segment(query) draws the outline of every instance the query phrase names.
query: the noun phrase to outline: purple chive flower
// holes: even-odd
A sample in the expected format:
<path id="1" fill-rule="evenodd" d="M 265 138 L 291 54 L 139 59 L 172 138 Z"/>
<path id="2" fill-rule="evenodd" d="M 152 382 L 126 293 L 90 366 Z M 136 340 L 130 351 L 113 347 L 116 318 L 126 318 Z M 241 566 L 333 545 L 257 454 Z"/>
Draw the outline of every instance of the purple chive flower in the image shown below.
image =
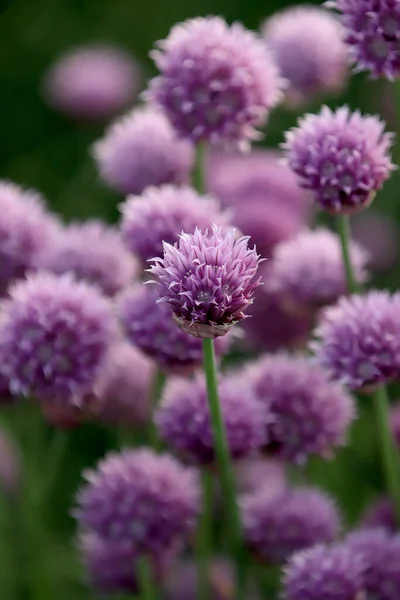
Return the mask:
<path id="1" fill-rule="evenodd" d="M 346 293 L 347 285 L 339 237 L 325 228 L 315 230 L 305 230 L 292 239 L 278 244 L 274 250 L 270 273 L 266 281 L 266 287 L 281 296 L 293 311 L 316 308 L 335 302 L 338 298 Z M 350 249 L 351 258 L 356 278 L 359 283 L 365 282 L 367 278 L 366 264 L 367 258 L 365 251 L 356 244 L 352 243 Z"/>
<path id="2" fill-rule="evenodd" d="M 394 507 L 391 499 L 383 496 L 370 506 L 365 514 L 361 524 L 363 529 L 367 528 L 370 529 L 383 529 L 389 533 L 395 533 L 398 528 Z"/>
<path id="3" fill-rule="evenodd" d="M 0 295 L 4 294 L 9 284 L 18 279 L 23 278 L 27 271 L 36 268 L 37 259 L 41 252 L 45 250 L 50 243 L 57 227 L 55 218 L 46 212 L 43 198 L 38 193 L 24 189 L 12 183 L 5 181 L 0 181 L 0 211 L 2 215 L 0 223 Z"/>
<path id="4" fill-rule="evenodd" d="M 165 303 L 157 301 L 158 296 L 153 286 L 139 284 L 126 289 L 120 296 L 118 304 L 118 314 L 124 333 L 129 341 L 157 363 L 159 367 L 165 370 L 179 373 L 189 371 L 202 365 L 202 345 L 200 340 L 179 329 L 173 319 L 169 306 Z M 231 335 L 215 339 L 215 347 L 216 355 L 220 356 L 228 350 L 231 340 Z"/>
<path id="5" fill-rule="evenodd" d="M 229 26 L 221 17 L 194 18 L 174 26 L 166 39 L 158 43 L 158 49 L 152 52 L 152 56 L 161 74 L 150 82 L 148 98 L 163 108 L 179 134 L 195 142 L 206 140 L 212 143 L 223 143 L 244 145 L 260 136 L 256 129 L 263 126 L 270 110 L 280 101 L 282 83 L 273 60 L 261 39 L 238 23 Z"/>
<path id="6" fill-rule="evenodd" d="M 266 484 L 242 499 L 241 504 L 242 518 L 246 543 L 259 560 L 265 563 L 283 563 L 295 552 L 312 546 L 319 543 L 331 543 L 339 533 L 340 525 L 340 520 L 337 509 L 332 499 L 317 489 L 309 488 L 297 488 L 283 490 L 280 494 L 272 495 Z"/>
<path id="7" fill-rule="evenodd" d="M 394 169 L 389 152 L 392 144 L 393 134 L 384 133 L 384 123 L 376 116 L 362 116 L 358 110 L 353 113 L 346 106 L 333 111 L 325 106 L 318 115 L 309 114 L 299 120 L 299 126 L 286 133 L 286 140 L 283 146 L 286 152 L 288 164 L 298 176 L 301 184 L 305 188 L 311 190 L 315 200 L 322 208 L 333 214 L 353 213 L 371 203 L 375 194 L 382 186 Z"/>
<path id="8" fill-rule="evenodd" d="M 280 461 L 269 460 L 261 456 L 241 460 L 235 464 L 236 469 L 236 477 L 238 493 L 242 495 L 246 494 L 250 494 L 257 491 L 260 487 L 260 482 L 262 482 L 264 492 L 268 491 L 271 496 L 278 495 L 286 488 L 287 483 L 284 466 Z"/>
<path id="9" fill-rule="evenodd" d="M 391 295 L 387 292 L 371 290 L 363 295 L 355 295 L 348 298 L 342 298 L 333 306 L 326 309 L 320 322 L 315 331 L 315 340 L 311 343 L 311 347 L 319 364 L 326 368 L 332 377 L 346 385 L 352 390 L 369 389 L 378 385 L 399 377 L 400 373 L 400 294 Z"/>
<path id="10" fill-rule="evenodd" d="M 102 367 L 108 350 L 116 335 L 116 328 L 111 308 L 107 300 L 94 288 L 87 284 L 75 282 L 69 275 L 59 276 L 43 273 L 33 275 L 11 287 L 9 291 L 9 299 L 3 303 L 0 324 L 0 368 L 2 375 L 8 379 L 10 392 L 16 395 L 35 395 L 40 398 L 59 398 L 70 401 L 77 396 L 90 390 Z"/>
<path id="11" fill-rule="evenodd" d="M 21 460 L 19 449 L 15 441 L 5 429 L 1 428 L 0 431 L 0 493 L 5 493 L 12 496 L 18 493 L 20 489 L 21 477 Z"/>
<path id="12" fill-rule="evenodd" d="M 173 244 L 177 241 L 180 233 L 193 233 L 197 227 L 202 230 L 207 228 L 214 224 L 222 226 L 228 225 L 228 215 L 221 212 L 217 201 L 207 196 L 201 196 L 191 187 L 178 187 L 170 185 L 166 185 L 160 188 L 150 187 L 140 196 L 130 196 L 120 207 L 122 215 L 121 226 L 122 235 L 126 245 L 133 253 L 137 254 L 144 263 L 153 258 L 163 254 L 163 243 Z"/>
<path id="13" fill-rule="evenodd" d="M 364 565 L 361 558 L 344 545 L 337 545 L 331 546 L 317 545 L 312 548 L 299 552 L 291 557 L 285 571 L 282 599 L 287 600 L 364 600 Z"/>
<path id="14" fill-rule="evenodd" d="M 124 194 L 141 194 L 147 186 L 157 186 L 170 183 L 175 184 L 187 183 L 194 160 L 194 153 L 193 146 L 185 140 L 180 140 L 169 122 L 162 112 L 149 106 L 134 109 L 114 122 L 106 131 L 105 136 L 94 145 L 93 152 L 101 177 L 109 186 Z"/>
<path id="15" fill-rule="evenodd" d="M 75 223 L 60 231 L 43 254 L 40 260 L 40 268 L 59 275 L 66 273 L 72 273 L 77 279 L 87 281 L 97 285 L 106 294 L 112 296 L 130 283 L 139 270 L 137 262 L 131 254 L 125 247 L 118 231 L 97 220 L 93 220 L 83 223 Z"/>
<path id="16" fill-rule="evenodd" d="M 197 563 L 193 560 L 186 560 L 177 564 L 166 584 L 165 597 L 166 600 L 197 600 L 198 596 L 199 582 L 199 571 Z M 208 600 L 230 600 L 234 595 L 235 589 L 234 572 L 231 564 L 227 559 L 219 558 L 213 558 L 208 565 L 208 573 L 209 593 Z"/>
<path id="17" fill-rule="evenodd" d="M 283 354 L 267 355 L 248 368 L 248 376 L 259 400 L 271 413 L 271 420 L 267 426 L 269 437 L 266 450 L 287 460 L 302 463 L 311 455 L 330 456 L 335 447 L 344 443 L 348 428 L 355 415 L 355 408 L 353 400 L 340 385 L 329 380 L 328 374 L 306 357 Z"/>
<path id="18" fill-rule="evenodd" d="M 272 52 L 282 76 L 289 83 L 285 93 L 286 98 L 289 103 L 296 106 L 309 102 L 316 96 L 323 94 L 340 92 L 345 85 L 348 73 L 348 53 L 347 48 L 343 41 L 343 32 L 339 21 L 331 14 L 322 8 L 305 5 L 291 7 L 277 13 L 265 22 L 262 29 L 262 33 L 267 45 Z"/>
<path id="19" fill-rule="evenodd" d="M 400 7 L 397 0 L 330 0 L 326 5 L 340 11 L 340 18 L 345 30 L 345 41 L 349 45 L 355 65 L 356 71 L 369 71 L 374 78 L 383 76 L 392 81 L 400 75 L 400 51 L 399 47 L 400 15 Z"/>
<path id="20" fill-rule="evenodd" d="M 169 304 L 174 314 L 175 320 L 182 329 L 196 337 L 211 338 L 225 335 L 232 326 L 246 317 L 244 312 L 253 300 L 254 291 L 260 284 L 260 279 L 255 279 L 260 259 L 255 248 L 249 249 L 247 237 L 236 238 L 235 230 L 224 232 L 214 225 L 211 232 L 203 232 L 196 228 L 194 234 L 182 233 L 176 245 L 164 244 L 164 257 L 155 259 L 150 271 L 158 280 L 160 300 Z"/>
<path id="21" fill-rule="evenodd" d="M 157 454 L 148 449 L 126 450 L 120 453 L 111 453 L 99 463 L 96 470 L 89 470 L 85 472 L 86 483 L 77 495 L 77 507 L 73 513 L 83 531 L 91 531 L 108 542 L 121 543 L 130 543 L 137 555 L 144 553 L 156 556 L 161 556 L 186 538 L 194 529 L 199 509 L 199 498 L 200 492 L 195 471 L 182 465 L 168 454 Z"/>
<path id="22" fill-rule="evenodd" d="M 213 465 L 215 461 L 215 454 L 212 427 L 207 398 L 207 392 L 204 378 L 200 377 L 194 380 L 176 379 L 169 382 L 164 392 L 161 403 L 155 415 L 155 420 L 161 437 L 180 455 L 191 463 L 202 465 Z M 266 442 L 266 426 L 268 419 L 268 410 L 259 403 L 245 379 L 229 376 L 221 379 L 219 389 L 221 409 L 224 421 L 229 451 L 234 460 L 253 453 Z"/>
<path id="23" fill-rule="evenodd" d="M 368 252 L 368 262 L 372 271 L 386 271 L 395 265 L 399 255 L 399 250 L 398 243 L 399 233 L 397 225 L 390 217 L 379 212 L 368 210 L 355 216 L 352 221 L 352 238 Z"/>
<path id="24" fill-rule="evenodd" d="M 111 117 L 133 101 L 139 90 L 141 83 L 141 75 L 139 66 L 127 53 L 120 49 L 114 47 L 102 45 L 94 45 L 75 49 L 63 55 L 51 66 L 44 79 L 43 88 L 44 97 L 49 104 L 69 117 L 76 119 L 89 120 L 100 120 Z"/>

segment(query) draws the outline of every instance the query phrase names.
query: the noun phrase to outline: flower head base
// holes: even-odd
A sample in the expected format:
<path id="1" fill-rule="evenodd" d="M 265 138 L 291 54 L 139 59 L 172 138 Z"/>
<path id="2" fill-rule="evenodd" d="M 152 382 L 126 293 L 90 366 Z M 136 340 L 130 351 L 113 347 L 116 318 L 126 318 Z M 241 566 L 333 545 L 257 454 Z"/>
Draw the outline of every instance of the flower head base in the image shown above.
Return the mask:
<path id="1" fill-rule="evenodd" d="M 317 95 L 340 92 L 344 85 L 348 70 L 348 53 L 347 48 L 343 41 L 343 33 L 340 24 L 336 18 L 323 8 L 305 5 L 291 7 L 277 13 L 265 22 L 262 32 L 266 42 L 274 57 L 283 77 L 289 84 L 285 92 L 286 100 L 292 105 L 296 106 L 309 102 Z"/>
<path id="2" fill-rule="evenodd" d="M 161 74 L 150 83 L 149 98 L 163 108 L 180 136 L 188 138 L 195 142 L 206 140 L 212 143 L 245 144 L 259 136 L 255 129 L 265 123 L 269 110 L 280 101 L 282 83 L 273 60 L 263 42 L 239 23 L 229 26 L 221 17 L 196 18 L 174 26 L 166 39 L 158 43 L 158 48 L 152 55 Z"/>
<path id="3" fill-rule="evenodd" d="M 323 107 L 319 115 L 309 114 L 299 120 L 299 126 L 286 133 L 286 140 L 283 146 L 286 152 L 288 164 L 298 176 L 303 187 L 311 191 L 316 202 L 324 209 L 333 214 L 348 214 L 357 211 L 371 203 L 375 194 L 382 186 L 394 169 L 389 152 L 392 142 L 393 134 L 384 133 L 384 123 L 374 116 L 362 116 L 357 110 L 352 114 L 346 106 L 332 112 L 328 107 Z"/>
<path id="4" fill-rule="evenodd" d="M 160 188 L 150 187 L 140 196 L 129 196 L 120 208 L 122 214 L 121 229 L 123 238 L 127 247 L 145 263 L 156 256 L 161 256 L 163 252 L 163 241 L 172 244 L 176 242 L 181 232 L 192 233 L 198 228 L 203 230 L 210 226 L 214 223 L 225 227 L 228 223 L 228 214 L 221 212 L 218 203 L 214 198 L 207 196 L 201 196 L 192 188 L 188 186 L 181 187 L 166 185 Z"/>
<path id="5" fill-rule="evenodd" d="M 310 344 L 318 363 L 324 367 L 334 379 L 338 380 L 353 390 L 370 389 L 400 376 L 400 294 L 391 295 L 385 291 L 370 291 L 363 295 L 355 295 L 348 298 L 341 298 L 336 305 L 326 309 L 320 322 L 315 331 L 315 341 Z"/>
<path id="6" fill-rule="evenodd" d="M 188 181 L 194 158 L 194 153 L 192 145 L 186 141 L 179 139 L 171 125 L 162 112 L 152 107 L 147 106 L 137 108 L 115 121 L 107 130 L 104 137 L 94 145 L 93 152 L 102 178 L 109 186 L 124 194 L 140 194 L 149 186 L 157 186 L 165 184 L 180 184 Z"/>
<path id="7" fill-rule="evenodd" d="M 253 302 L 254 291 L 260 284 L 260 279 L 255 279 L 260 258 L 255 249 L 249 249 L 247 237 L 236 238 L 234 229 L 225 233 L 214 225 L 211 231 L 202 232 L 197 228 L 193 234 L 182 233 L 176 245 L 164 244 L 164 257 L 155 259 L 150 271 L 158 280 L 160 301 L 169 303 L 177 323 L 185 331 L 197 337 L 214 338 L 226 334 L 233 325 L 245 318 L 244 310 Z"/>
<path id="8" fill-rule="evenodd" d="M 341 13 L 340 18 L 345 30 L 345 41 L 350 47 L 357 72 L 358 71 L 368 70 L 374 78 L 383 76 L 392 81 L 400 75 L 400 53 L 399 42 L 400 20 L 400 7 L 397 0 L 330 0 L 326 5 L 337 10 Z"/>

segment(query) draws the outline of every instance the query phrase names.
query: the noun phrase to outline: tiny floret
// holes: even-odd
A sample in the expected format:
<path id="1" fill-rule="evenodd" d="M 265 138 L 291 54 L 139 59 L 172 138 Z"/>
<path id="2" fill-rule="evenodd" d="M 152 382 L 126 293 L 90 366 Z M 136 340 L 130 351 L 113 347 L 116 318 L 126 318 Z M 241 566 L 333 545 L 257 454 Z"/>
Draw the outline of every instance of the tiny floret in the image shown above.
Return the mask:
<path id="1" fill-rule="evenodd" d="M 385 123 L 375 116 L 362 116 L 359 111 L 351 112 L 346 106 L 333 111 L 325 106 L 319 114 L 309 114 L 299 120 L 298 126 L 286 133 L 286 140 L 283 145 L 289 165 L 298 176 L 301 185 L 312 193 L 316 202 L 324 209 L 333 214 L 343 214 L 356 212 L 371 203 L 375 194 L 379 190 L 395 168 L 391 161 L 390 150 L 394 135 L 384 132 Z"/>

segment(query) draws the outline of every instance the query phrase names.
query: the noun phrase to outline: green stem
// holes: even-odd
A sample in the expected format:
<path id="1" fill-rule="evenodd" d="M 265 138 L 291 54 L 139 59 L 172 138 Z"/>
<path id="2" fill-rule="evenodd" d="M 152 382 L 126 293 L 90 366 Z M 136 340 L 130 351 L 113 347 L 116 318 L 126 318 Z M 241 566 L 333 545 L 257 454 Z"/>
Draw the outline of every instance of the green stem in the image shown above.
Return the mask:
<path id="1" fill-rule="evenodd" d="M 196 555 L 198 563 L 198 600 L 209 600 L 210 596 L 210 588 L 209 565 L 210 558 L 213 546 L 212 533 L 213 487 L 213 477 L 211 472 L 205 470 L 202 475 L 203 496 L 202 513 L 199 522 L 197 538 L 197 550 Z"/>
<path id="2" fill-rule="evenodd" d="M 236 483 L 228 446 L 225 428 L 220 407 L 217 385 L 217 378 L 213 339 L 203 339 L 203 363 L 207 386 L 208 401 L 211 419 L 214 445 L 221 483 L 223 499 L 226 502 L 229 520 L 228 520 L 234 554 L 236 559 L 236 600 L 242 600 L 245 592 L 246 576 L 246 559 L 242 539 L 241 521 L 239 507 L 237 501 Z"/>
<path id="3" fill-rule="evenodd" d="M 351 234 L 349 217 L 346 215 L 338 215 L 336 218 L 337 224 L 337 228 L 341 244 L 343 261 L 348 288 L 349 293 L 355 293 L 359 290 L 351 260 L 350 250 Z"/>
<path id="4" fill-rule="evenodd" d="M 149 558 L 145 556 L 141 556 L 138 560 L 137 567 L 137 576 L 139 584 L 140 596 L 141 600 L 157 600 L 157 594 L 155 585 L 154 581 L 153 572 L 152 566 Z"/>
<path id="5" fill-rule="evenodd" d="M 193 185 L 197 191 L 201 194 L 205 194 L 206 192 L 205 186 L 204 169 L 205 158 L 206 144 L 203 142 L 198 142 L 196 149 L 196 160 L 193 175 Z"/>
<path id="6" fill-rule="evenodd" d="M 383 468 L 385 475 L 387 490 L 393 503 L 397 522 L 400 524 L 400 462 L 397 447 L 390 427 L 388 413 L 389 402 L 388 401 L 386 386 L 380 386 L 373 394 L 374 406 L 378 432 L 380 439 L 381 456 Z"/>
<path id="7" fill-rule="evenodd" d="M 164 372 L 157 368 L 154 379 L 152 398 L 152 414 L 149 421 L 149 427 L 148 436 L 150 445 L 156 450 L 160 450 L 161 442 L 153 418 L 154 412 L 157 407 L 165 385 L 166 380 L 166 376 Z"/>

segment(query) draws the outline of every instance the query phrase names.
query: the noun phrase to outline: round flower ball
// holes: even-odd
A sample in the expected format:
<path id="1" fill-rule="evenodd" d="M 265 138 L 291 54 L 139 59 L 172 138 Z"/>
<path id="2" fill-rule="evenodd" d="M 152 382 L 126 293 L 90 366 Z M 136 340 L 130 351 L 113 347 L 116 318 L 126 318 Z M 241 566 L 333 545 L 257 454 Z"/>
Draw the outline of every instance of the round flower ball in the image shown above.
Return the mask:
<path id="1" fill-rule="evenodd" d="M 289 166 L 298 175 L 301 186 L 310 190 L 316 203 L 323 209 L 332 214 L 349 214 L 358 211 L 371 203 L 375 194 L 389 177 L 395 166 L 391 163 L 390 149 L 393 138 L 392 134 L 384 132 L 384 123 L 376 116 L 362 116 L 359 111 L 351 112 L 346 106 L 333 111 L 325 106 L 319 114 L 308 114 L 299 120 L 298 126 L 287 132 L 283 146 Z"/>
<path id="2" fill-rule="evenodd" d="M 368 71 L 375 78 L 383 76 L 392 81 L 400 75 L 400 51 L 399 47 L 400 13 L 400 7 L 397 0 L 330 0 L 327 5 L 337 10 L 345 30 L 345 41 L 349 45 L 356 71 Z"/>
<path id="3" fill-rule="evenodd" d="M 246 146 L 251 141 L 260 137 L 256 129 L 264 125 L 270 111 L 281 99 L 282 82 L 272 57 L 261 39 L 237 22 L 230 26 L 220 17 L 199 17 L 174 26 L 166 39 L 158 43 L 157 49 L 151 54 L 161 74 L 150 82 L 149 99 L 163 109 L 180 136 L 195 142 L 207 141 L 213 144 L 219 143 Z"/>
<path id="4" fill-rule="evenodd" d="M 178 187 L 170 185 L 166 185 L 159 188 L 150 187 L 140 196 L 129 196 L 120 208 L 122 215 L 120 226 L 123 239 L 127 247 L 141 259 L 143 263 L 155 257 L 162 256 L 165 242 L 169 244 L 174 244 L 182 232 L 193 233 L 196 227 L 203 230 L 215 223 L 221 226 L 228 225 L 228 215 L 221 212 L 218 202 L 211 197 L 199 195 L 194 189 L 188 186 Z"/>
<path id="5" fill-rule="evenodd" d="M 117 311 L 123 330 L 129 342 L 155 361 L 162 370 L 175 373 L 188 372 L 202 365 L 203 358 L 201 341 L 180 329 L 173 320 L 171 311 L 167 303 L 157 302 L 158 296 L 153 286 L 139 284 L 126 289 L 118 298 Z M 231 336 L 216 338 L 214 346 L 217 357 L 223 355 L 229 348 Z"/>
<path id="6" fill-rule="evenodd" d="M 136 61 L 124 51 L 116 47 L 98 44 L 74 49 L 67 52 L 57 59 L 47 72 L 43 84 L 43 92 L 45 100 L 54 108 L 72 119 L 93 121 L 106 119 L 113 116 L 134 100 L 141 86 L 141 71 Z"/>
<path id="7" fill-rule="evenodd" d="M 106 131 L 104 137 L 94 144 L 93 153 L 100 175 L 104 182 L 122 194 L 140 194 L 149 186 L 159 186 L 165 184 L 180 184 L 189 182 L 190 174 L 194 160 L 194 148 L 189 142 L 179 139 L 172 126 L 162 112 L 153 107 L 143 106 L 132 110 L 112 123 Z"/>
<path id="8" fill-rule="evenodd" d="M 10 287 L 8 299 L 3 302 L 0 323 L 0 369 L 3 376 L 8 380 L 10 392 L 15 395 L 36 396 L 40 398 L 59 398 L 63 401 L 71 402 L 90 390 L 102 368 L 108 351 L 116 336 L 116 325 L 110 304 L 95 288 L 86 283 L 74 281 L 69 275 L 60 276 L 44 273 L 36 273 Z"/>
<path id="9" fill-rule="evenodd" d="M 215 453 L 213 432 L 207 397 L 206 383 L 202 376 L 193 380 L 181 379 L 173 379 L 167 385 L 155 415 L 155 421 L 161 438 L 177 453 L 188 462 L 199 465 L 215 465 Z M 227 376 L 221 379 L 219 387 L 220 404 L 225 427 L 228 446 L 232 459 L 238 459 L 256 452 L 266 442 L 266 424 L 269 417 L 267 409 L 260 404 L 245 379 L 232 376 Z"/>
<path id="10" fill-rule="evenodd" d="M 271 495 L 267 485 L 263 484 L 258 489 L 243 498 L 241 502 L 241 509 L 245 540 L 248 546 L 258 559 L 267 564 L 280 564 L 285 562 L 294 552 L 311 547 L 319 543 L 330 543 L 337 537 L 340 527 L 340 521 L 337 509 L 332 499 L 317 489 L 309 488 L 288 488 L 277 494 Z"/>
<path id="11" fill-rule="evenodd" d="M 84 473 L 86 482 L 77 494 L 77 506 L 73 513 L 82 531 L 92 532 L 101 537 L 107 542 L 129 543 L 137 555 L 146 554 L 153 556 L 160 556 L 186 539 L 194 530 L 200 508 L 199 503 L 200 493 L 196 471 L 184 466 L 167 454 L 157 454 L 149 449 L 129 449 L 119 453 L 111 453 L 99 462 L 95 470 L 89 470 Z"/>
<path id="12" fill-rule="evenodd" d="M 334 302 L 347 291 L 347 284 L 343 261 L 340 241 L 337 235 L 326 229 L 321 228 L 314 230 L 304 230 L 292 239 L 282 242 L 275 247 L 269 276 L 266 280 L 266 287 L 281 296 L 289 308 L 294 311 L 305 309 L 314 309 Z M 364 283 L 367 279 L 367 253 L 355 243 L 350 244 L 350 255 L 357 283 Z"/>
<path id="13" fill-rule="evenodd" d="M 335 448 L 345 442 L 348 429 L 355 415 L 354 401 L 339 384 L 330 380 L 327 372 L 313 363 L 309 358 L 282 353 L 274 355 L 267 355 L 254 364 L 247 368 L 247 379 L 253 387 L 260 403 L 271 411 L 271 419 L 267 425 L 268 439 L 267 452 L 287 460 L 302 464 L 310 455 L 331 456 Z"/>
<path id="14" fill-rule="evenodd" d="M 298 552 L 291 557 L 285 569 L 282 598 L 286 600 L 356 600 L 364 598 L 365 593 L 364 584 L 364 564 L 362 559 L 343 544 L 330 546 L 318 545 L 306 550 Z"/>
<path id="15" fill-rule="evenodd" d="M 202 231 L 196 228 L 194 234 L 182 233 L 175 245 L 164 243 L 164 257 L 155 259 L 150 271 L 157 281 L 160 300 L 169 304 L 178 325 L 185 331 L 196 337 L 213 338 L 226 334 L 233 325 L 246 317 L 244 312 L 253 301 L 254 291 L 260 284 L 260 279 L 255 279 L 260 259 L 255 248 L 248 248 L 248 237 L 237 238 L 235 230 L 224 232 L 214 225 L 211 231 Z"/>
<path id="16" fill-rule="evenodd" d="M 288 8 L 275 14 L 265 22 L 262 28 L 262 34 L 280 70 L 282 76 L 288 83 L 285 93 L 286 101 L 295 107 L 312 101 L 317 96 L 327 94 L 335 94 L 341 91 L 346 83 L 348 72 L 348 51 L 343 39 L 343 31 L 338 19 L 326 10 L 319 7 L 303 5 Z"/>
<path id="17" fill-rule="evenodd" d="M 334 305 L 326 309 L 320 322 L 315 331 L 315 340 L 310 344 L 317 362 L 328 371 L 331 377 L 341 382 L 353 390 L 369 390 L 400 376 L 400 294 L 392 295 L 385 291 L 372 290 L 362 295 L 354 295 L 348 298 L 342 298 Z"/>
<path id="18" fill-rule="evenodd" d="M 139 271 L 139 264 L 125 246 L 118 231 L 97 220 L 91 220 L 83 223 L 74 223 L 60 231 L 42 255 L 39 262 L 41 268 L 57 275 L 72 273 L 76 279 L 90 282 L 96 285 L 107 295 L 112 296 L 130 283 Z"/>

